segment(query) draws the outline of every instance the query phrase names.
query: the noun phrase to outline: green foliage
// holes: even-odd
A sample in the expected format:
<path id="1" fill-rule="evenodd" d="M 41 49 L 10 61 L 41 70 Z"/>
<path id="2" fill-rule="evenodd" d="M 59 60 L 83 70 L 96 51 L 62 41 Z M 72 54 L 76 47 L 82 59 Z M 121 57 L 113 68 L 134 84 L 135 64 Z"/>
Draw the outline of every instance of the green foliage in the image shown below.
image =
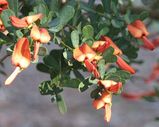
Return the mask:
<path id="1" fill-rule="evenodd" d="M 57 17 L 58 18 L 56 18 L 50 22 L 49 26 L 50 28 L 49 27 L 50 32 L 54 32 L 52 33 L 57 32 L 58 32 L 71 20 L 74 15 L 75 11 L 73 7 L 68 5 L 69 6 L 64 6 L 60 12 L 59 13 Z"/>
<path id="2" fill-rule="evenodd" d="M 9 8 L 14 12 L 17 17 L 18 15 L 19 8 L 19 4 L 18 0 L 7 0 L 9 3 Z"/>
<path id="3" fill-rule="evenodd" d="M 104 79 L 107 80 L 112 80 L 118 82 L 122 82 L 124 84 L 126 81 L 127 80 L 130 78 L 130 73 L 126 71 L 120 70 L 112 69 L 110 70 L 105 74 Z"/>
<path id="4" fill-rule="evenodd" d="M 0 16 L 3 23 L 6 29 L 10 32 L 14 32 L 15 29 L 13 27 L 10 22 L 10 21 L 9 17 L 15 14 L 14 13 L 12 10 L 8 9 L 6 10 L 5 10 L 2 12 Z"/>
<path id="5" fill-rule="evenodd" d="M 109 48 L 106 50 L 105 51 L 103 54 L 103 57 L 106 63 L 113 63 L 117 61 L 117 58 L 114 54 L 113 56 L 114 50 L 111 46 L 110 48 Z"/>

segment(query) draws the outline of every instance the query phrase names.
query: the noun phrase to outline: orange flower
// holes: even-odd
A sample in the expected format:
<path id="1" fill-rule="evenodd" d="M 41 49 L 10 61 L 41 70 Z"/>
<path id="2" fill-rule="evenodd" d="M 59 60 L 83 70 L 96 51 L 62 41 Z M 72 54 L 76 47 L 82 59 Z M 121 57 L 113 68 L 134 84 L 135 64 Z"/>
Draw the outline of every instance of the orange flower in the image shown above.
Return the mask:
<path id="1" fill-rule="evenodd" d="M 159 47 L 159 37 L 158 37 L 153 40 L 152 41 L 152 42 L 155 47 Z"/>
<path id="2" fill-rule="evenodd" d="M 109 91 L 109 92 L 116 93 L 117 93 L 122 86 L 122 84 L 123 83 L 119 82 L 118 83 L 112 80 L 99 80 L 98 83 L 99 85 L 103 85 L 105 89 Z"/>
<path id="3" fill-rule="evenodd" d="M 141 20 L 137 20 L 127 26 L 128 30 L 131 34 L 133 36 L 136 38 L 141 39 L 143 41 L 144 45 L 147 49 L 153 50 L 155 48 L 153 44 L 149 41 L 147 37 L 149 34 L 149 33 L 146 28 L 144 24 Z"/>
<path id="4" fill-rule="evenodd" d="M 1 19 L 0 20 L 0 32 L 4 32 L 5 30 L 5 28 Z"/>
<path id="5" fill-rule="evenodd" d="M 117 57 L 117 63 L 116 61 L 117 64 L 120 68 L 129 72 L 132 74 L 136 73 L 135 72 L 135 70 L 124 61 L 120 56 L 120 55 L 124 54 L 122 52 L 118 47 L 109 37 L 105 36 L 101 36 L 101 40 L 106 41 L 104 42 L 109 42 L 110 44 L 110 46 L 114 48 L 114 55 L 118 56 Z"/>
<path id="6" fill-rule="evenodd" d="M 27 38 L 23 38 L 19 39 L 14 48 L 14 50 L 12 56 L 12 60 L 11 60 L 13 65 L 16 66 L 16 67 L 13 73 L 9 76 L 5 82 L 5 86 L 6 85 L 12 84 L 11 83 L 22 70 L 27 68 L 30 65 L 31 57 L 29 46 L 29 42 Z"/>
<path id="7" fill-rule="evenodd" d="M 95 109 L 97 110 L 103 107 L 105 109 L 105 113 L 104 118 L 107 122 L 110 122 L 111 117 L 111 113 L 112 99 L 112 94 L 111 94 L 106 91 L 105 91 L 101 94 L 103 95 L 99 98 L 94 100 L 92 104 Z"/>
<path id="8" fill-rule="evenodd" d="M 153 67 L 152 71 L 147 79 L 145 79 L 146 84 L 147 83 L 151 83 L 153 81 L 158 79 L 159 75 L 159 64 L 157 62 Z"/>
<path id="9" fill-rule="evenodd" d="M 49 42 L 51 38 L 51 37 L 48 32 L 45 28 L 38 28 L 35 24 L 32 29 L 30 34 L 31 38 L 35 41 L 34 46 L 34 53 L 33 57 L 34 61 L 37 57 L 37 56 L 39 49 L 41 43 L 45 43 L 44 44 Z"/>
<path id="10" fill-rule="evenodd" d="M 124 92 L 120 95 L 123 95 L 121 96 L 127 99 L 136 100 L 142 99 L 144 97 L 152 97 L 156 95 L 155 91 L 151 91 L 147 92 L 135 93 L 126 93 Z"/>
<path id="11" fill-rule="evenodd" d="M 4 10 L 8 8 L 8 4 L 7 0 L 0 0 L 0 13 Z"/>
<path id="12" fill-rule="evenodd" d="M 25 18 L 20 19 L 15 16 L 11 16 L 10 18 L 12 25 L 18 28 L 23 28 L 28 27 L 33 23 L 37 21 L 37 20 L 42 18 L 42 14 L 40 13 L 38 14 L 29 16 L 23 17 Z"/>
<path id="13" fill-rule="evenodd" d="M 137 72 L 129 65 L 119 56 L 117 56 L 117 62 L 116 62 L 118 66 L 122 69 L 131 73 L 131 74 L 135 74 Z"/>
<path id="14" fill-rule="evenodd" d="M 123 53 L 122 52 L 118 47 L 111 39 L 112 38 L 110 38 L 106 36 L 101 36 L 101 40 L 102 40 L 109 43 L 112 48 L 113 46 L 114 50 L 114 55 L 122 55 Z"/>
<path id="15" fill-rule="evenodd" d="M 97 52 L 102 53 L 108 48 L 109 48 L 110 44 L 108 41 L 98 41 L 94 42 L 92 46 L 93 50 Z"/>
<path id="16" fill-rule="evenodd" d="M 100 77 L 100 75 L 96 67 L 97 66 L 96 64 L 96 60 L 97 62 L 100 58 L 101 60 L 101 56 L 97 56 L 96 54 L 91 47 L 90 47 L 85 43 L 84 42 L 81 46 L 75 49 L 74 48 L 73 55 L 74 59 L 75 59 L 80 62 L 84 62 L 84 63 L 86 67 L 89 72 L 93 73 L 96 78 Z"/>

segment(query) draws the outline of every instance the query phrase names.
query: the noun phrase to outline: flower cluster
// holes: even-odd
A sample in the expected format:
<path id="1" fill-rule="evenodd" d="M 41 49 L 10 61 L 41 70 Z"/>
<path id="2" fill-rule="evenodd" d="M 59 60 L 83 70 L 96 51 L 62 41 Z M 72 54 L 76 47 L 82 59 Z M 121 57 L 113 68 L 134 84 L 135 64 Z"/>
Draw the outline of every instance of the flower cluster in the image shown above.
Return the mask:
<path id="1" fill-rule="evenodd" d="M 129 32 L 130 32 L 132 36 L 143 41 L 144 45 L 144 47 L 150 50 L 154 50 L 155 47 L 153 43 L 151 43 L 147 37 L 149 34 L 149 33 L 146 28 L 144 24 L 141 20 L 137 20 L 127 26 Z"/>
<path id="2" fill-rule="evenodd" d="M 30 46 L 29 40 L 27 37 L 23 37 L 19 39 L 15 45 L 12 56 L 12 64 L 16 67 L 13 73 L 9 76 L 5 82 L 5 85 L 9 85 L 21 71 L 27 68 L 30 64 L 31 60 L 33 60 L 33 61 L 37 59 L 37 57 L 39 49 L 41 43 L 47 43 L 50 41 L 51 37 L 48 32 L 47 29 L 43 28 L 39 28 L 35 23 L 36 21 L 41 19 L 42 18 L 42 14 L 37 14 L 35 15 L 27 16 L 21 19 L 18 18 L 14 16 L 11 16 L 10 19 L 13 26 L 17 28 L 22 28 L 29 29 L 31 28 L 30 36 L 34 42 L 34 50 L 33 57 L 31 57 Z"/>
<path id="3" fill-rule="evenodd" d="M 104 87 L 104 91 L 101 92 L 101 97 L 93 101 L 93 106 L 97 109 L 104 107 L 106 112 L 105 116 L 105 120 L 109 122 L 110 121 L 111 113 L 111 105 L 112 105 L 111 101 L 112 95 L 113 93 L 117 93 L 122 86 L 122 83 L 120 82 L 116 82 L 112 80 L 101 80 L 101 77 L 99 72 L 97 66 L 98 61 L 102 59 L 103 56 L 101 55 L 110 47 L 112 47 L 114 49 L 114 53 L 113 54 L 117 57 L 117 61 L 116 63 L 120 68 L 133 74 L 135 73 L 135 70 L 129 65 L 121 58 L 122 52 L 114 42 L 110 38 L 106 36 L 102 36 L 100 40 L 93 43 L 92 47 L 88 46 L 88 44 L 84 43 L 79 47 L 74 49 L 73 54 L 74 59 L 75 59 L 80 62 L 83 62 L 85 67 L 87 68 L 87 70 L 93 74 L 95 78 L 99 80 L 98 83 L 98 85 L 103 85 Z"/>
<path id="4" fill-rule="evenodd" d="M 7 0 L 1 0 L 0 3 L 0 13 L 1 15 L 2 11 L 8 9 L 8 4 Z M 0 20 L 0 32 L 4 32 L 5 30 L 4 24 L 3 23 L 1 19 Z"/>

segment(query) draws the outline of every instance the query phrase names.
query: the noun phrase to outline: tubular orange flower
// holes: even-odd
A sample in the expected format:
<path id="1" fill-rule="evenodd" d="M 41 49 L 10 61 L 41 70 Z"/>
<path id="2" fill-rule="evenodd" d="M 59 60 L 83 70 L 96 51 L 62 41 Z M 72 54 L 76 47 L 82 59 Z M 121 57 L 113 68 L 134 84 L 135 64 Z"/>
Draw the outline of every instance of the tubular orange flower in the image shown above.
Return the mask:
<path id="1" fill-rule="evenodd" d="M 13 73 L 9 76 L 5 82 L 5 85 L 8 85 L 12 83 L 12 82 L 16 77 L 22 70 L 27 68 L 30 65 L 31 57 L 29 46 L 29 42 L 27 38 L 22 38 L 20 39 L 19 39 L 14 48 L 14 50 L 12 56 L 12 60 L 11 60 L 13 65 L 16 66 L 16 67 Z"/>
<path id="2" fill-rule="evenodd" d="M 136 38 L 141 39 L 143 41 L 144 45 L 147 49 L 153 50 L 155 48 L 153 44 L 149 41 L 147 37 L 149 34 L 149 33 L 146 28 L 144 24 L 141 20 L 137 20 L 127 26 L 128 30 L 131 34 L 133 36 Z"/>
<path id="3" fill-rule="evenodd" d="M 0 0 L 0 13 L 4 10 L 8 8 L 8 4 L 7 0 Z"/>
<path id="4" fill-rule="evenodd" d="M 112 99 L 112 94 L 111 94 L 106 91 L 105 91 L 101 94 L 103 95 L 99 98 L 94 100 L 92 104 L 95 109 L 97 110 L 103 107 L 105 109 L 105 113 L 104 118 L 107 122 L 110 122 L 111 117 L 111 113 Z"/>
<path id="5" fill-rule="evenodd" d="M 114 55 L 122 55 L 123 53 L 122 52 L 118 47 L 111 39 L 112 38 L 110 38 L 106 36 L 101 36 L 101 40 L 102 40 L 111 44 L 109 45 L 114 48 Z"/>
<path id="6" fill-rule="evenodd" d="M 85 43 L 84 43 L 78 48 L 74 49 L 73 54 L 73 56 L 77 61 L 82 62 L 87 58 L 90 60 L 94 59 L 96 55 L 96 53 Z"/>
<path id="7" fill-rule="evenodd" d="M 99 80 L 98 83 L 99 85 L 103 85 L 105 88 L 106 89 L 110 92 L 115 93 L 117 93 L 120 89 L 122 87 L 122 83 L 120 82 L 116 82 L 112 80 Z"/>
<path id="8" fill-rule="evenodd" d="M 33 23 L 37 21 L 37 20 L 42 18 L 42 14 L 40 13 L 38 14 L 29 16 L 23 17 L 25 18 L 20 19 L 15 16 L 10 16 L 10 18 L 12 25 L 18 28 L 23 28 L 28 27 Z"/>
<path id="9" fill-rule="evenodd" d="M 96 62 L 94 62 L 101 59 L 101 57 L 96 55 L 96 54 L 91 47 L 90 47 L 85 43 L 84 42 L 81 46 L 75 49 L 74 48 L 73 55 L 74 59 L 75 59 L 80 62 L 84 62 L 84 63 L 86 67 L 89 72 L 93 73 L 96 78 L 100 77 L 100 75 L 96 67 Z"/>
<path id="10" fill-rule="evenodd" d="M 152 41 L 152 42 L 155 47 L 159 47 L 159 37 L 158 37 L 153 40 Z"/>
<path id="11" fill-rule="evenodd" d="M 117 62 L 116 62 L 118 66 L 122 69 L 131 73 L 131 74 L 135 74 L 135 70 L 129 65 L 119 56 L 117 56 Z"/>
<path id="12" fill-rule="evenodd" d="M 48 32 L 45 28 L 38 28 L 35 24 L 32 29 L 30 34 L 31 38 L 35 41 L 34 46 L 34 53 L 33 57 L 34 61 L 37 57 L 37 56 L 39 49 L 41 43 L 48 43 L 50 41 L 51 37 Z"/>
<path id="13" fill-rule="evenodd" d="M 119 67 L 124 70 L 128 71 L 132 74 L 136 73 L 135 72 L 135 70 L 124 61 L 120 56 L 120 55 L 124 54 L 122 52 L 118 47 L 109 37 L 105 36 L 101 36 L 101 40 L 106 41 L 104 42 L 109 42 L 111 47 L 115 48 L 114 49 L 114 55 L 118 56 L 117 57 L 117 62 L 116 62 Z"/>
<path id="14" fill-rule="evenodd" d="M 145 79 L 146 84 L 147 83 L 151 83 L 153 81 L 158 79 L 159 75 L 159 64 L 157 62 L 153 67 L 152 71 L 147 79 Z"/>
<path id="15" fill-rule="evenodd" d="M 123 95 L 121 96 L 127 99 L 136 100 L 142 99 L 144 97 L 151 97 L 156 95 L 155 91 L 149 91 L 149 92 L 135 93 L 126 93 L 124 92 L 120 95 Z"/>

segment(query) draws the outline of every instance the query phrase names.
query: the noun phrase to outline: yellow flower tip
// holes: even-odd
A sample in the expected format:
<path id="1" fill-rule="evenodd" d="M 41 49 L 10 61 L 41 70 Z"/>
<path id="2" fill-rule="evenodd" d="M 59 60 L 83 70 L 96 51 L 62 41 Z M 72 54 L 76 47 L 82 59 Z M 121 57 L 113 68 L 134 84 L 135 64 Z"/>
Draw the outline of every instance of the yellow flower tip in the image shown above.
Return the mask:
<path id="1" fill-rule="evenodd" d="M 5 84 L 7 86 L 11 84 L 14 80 L 16 77 L 21 71 L 20 67 L 16 67 L 12 74 L 6 79 Z"/>
<path id="2" fill-rule="evenodd" d="M 111 104 L 106 104 L 105 107 L 105 112 L 104 119 L 108 122 L 110 122 L 111 118 Z"/>

